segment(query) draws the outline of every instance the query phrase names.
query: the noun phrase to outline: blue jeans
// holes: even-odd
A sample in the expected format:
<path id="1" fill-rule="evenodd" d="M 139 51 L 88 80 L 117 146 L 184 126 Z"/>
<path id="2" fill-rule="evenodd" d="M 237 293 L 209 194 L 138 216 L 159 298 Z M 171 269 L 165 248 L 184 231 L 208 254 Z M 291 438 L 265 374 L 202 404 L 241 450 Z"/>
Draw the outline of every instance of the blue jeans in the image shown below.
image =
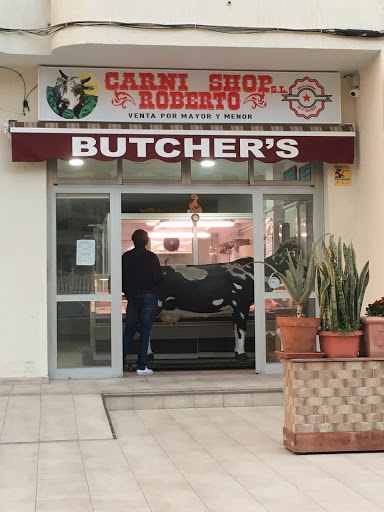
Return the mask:
<path id="1" fill-rule="evenodd" d="M 145 369 L 151 329 L 157 312 L 158 304 L 158 294 L 148 292 L 144 292 L 129 298 L 127 306 L 125 327 L 123 337 L 123 366 L 134 336 L 138 330 L 139 334 L 139 343 L 138 354 L 137 369 L 141 370 Z"/>

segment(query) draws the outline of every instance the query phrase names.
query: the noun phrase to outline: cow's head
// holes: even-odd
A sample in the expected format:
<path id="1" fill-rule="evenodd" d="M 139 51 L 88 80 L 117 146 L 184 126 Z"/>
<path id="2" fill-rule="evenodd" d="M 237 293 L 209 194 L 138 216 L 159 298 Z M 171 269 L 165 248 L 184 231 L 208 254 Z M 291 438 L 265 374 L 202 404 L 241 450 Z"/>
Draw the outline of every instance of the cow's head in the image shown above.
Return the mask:
<path id="1" fill-rule="evenodd" d="M 55 85 L 54 92 L 57 107 L 59 111 L 69 110 L 73 110 L 79 105 L 83 105 L 85 101 L 85 90 L 92 90 L 95 88 L 91 85 L 87 86 L 84 85 L 92 78 L 88 77 L 83 79 L 77 76 L 69 77 L 60 70 L 61 77 L 58 77 Z"/>
<path id="2" fill-rule="evenodd" d="M 283 243 L 276 251 L 275 253 L 265 259 L 265 261 L 271 265 L 279 271 L 280 273 L 285 274 L 286 270 L 288 270 L 288 254 L 289 252 L 295 264 L 297 260 L 297 256 L 300 250 L 300 247 L 297 242 L 296 238 L 292 238 Z M 265 265 L 265 275 L 270 276 L 274 271 Z"/>

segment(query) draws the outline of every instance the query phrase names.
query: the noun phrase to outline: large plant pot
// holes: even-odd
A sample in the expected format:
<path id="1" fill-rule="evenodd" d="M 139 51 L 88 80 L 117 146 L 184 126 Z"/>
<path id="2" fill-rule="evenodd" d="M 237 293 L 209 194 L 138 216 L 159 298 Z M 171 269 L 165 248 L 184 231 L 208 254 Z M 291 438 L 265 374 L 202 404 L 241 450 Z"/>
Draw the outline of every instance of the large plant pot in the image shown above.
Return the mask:
<path id="1" fill-rule="evenodd" d="M 384 357 L 384 317 L 373 317 L 361 317 L 363 328 L 364 335 L 361 341 L 360 348 L 360 355 L 367 357 Z"/>
<path id="2" fill-rule="evenodd" d="M 277 317 L 277 323 L 280 329 L 281 337 L 284 350 L 285 353 L 307 353 L 313 351 L 316 338 L 320 324 L 320 318 Z"/>
<path id="3" fill-rule="evenodd" d="M 324 331 L 320 331 L 319 335 L 320 339 L 320 350 L 325 353 L 327 358 L 358 358 L 360 342 L 363 332 L 361 331 L 356 331 L 345 334 L 342 332 Z"/>

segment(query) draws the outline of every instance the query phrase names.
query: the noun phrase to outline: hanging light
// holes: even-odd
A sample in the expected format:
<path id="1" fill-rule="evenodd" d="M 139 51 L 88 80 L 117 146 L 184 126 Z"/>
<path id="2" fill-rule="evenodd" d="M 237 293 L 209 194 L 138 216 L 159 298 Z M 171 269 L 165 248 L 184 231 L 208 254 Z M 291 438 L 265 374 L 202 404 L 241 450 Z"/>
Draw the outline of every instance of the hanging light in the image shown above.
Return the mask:
<path id="1" fill-rule="evenodd" d="M 231 220 L 199 220 L 197 224 L 199 228 L 205 228 L 207 229 L 217 227 L 217 228 L 222 227 L 232 227 L 235 225 L 235 221 Z M 187 228 L 193 226 L 193 222 L 190 220 L 165 220 L 167 221 L 162 221 L 157 224 L 156 225 L 155 229 L 166 228 Z M 147 225 L 153 226 L 156 223 L 148 222 Z"/>
<path id="2" fill-rule="evenodd" d="M 193 239 L 193 233 L 191 232 L 165 232 L 155 231 L 157 232 L 152 232 L 148 234 L 149 238 L 154 239 L 175 238 Z M 211 234 L 206 232 L 202 232 L 197 234 L 197 238 L 210 238 Z"/>
<path id="3" fill-rule="evenodd" d="M 215 162 L 211 160 L 204 160 L 200 162 L 201 166 L 206 167 L 213 167 L 215 164 Z"/>

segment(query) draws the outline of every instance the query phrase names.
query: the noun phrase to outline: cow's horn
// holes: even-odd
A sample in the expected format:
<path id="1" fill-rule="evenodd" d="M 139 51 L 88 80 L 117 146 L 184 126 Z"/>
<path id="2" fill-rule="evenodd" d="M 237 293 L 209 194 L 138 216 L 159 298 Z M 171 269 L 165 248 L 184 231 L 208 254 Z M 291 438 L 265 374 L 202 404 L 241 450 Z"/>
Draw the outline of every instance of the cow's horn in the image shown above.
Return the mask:
<path id="1" fill-rule="evenodd" d="M 91 77 L 87 77 L 89 78 L 81 79 L 82 84 L 84 84 L 90 80 L 91 80 Z"/>
<path id="2" fill-rule="evenodd" d="M 68 76 L 63 73 L 62 70 L 59 70 L 59 71 L 63 78 L 65 78 L 67 81 L 68 77 Z"/>

